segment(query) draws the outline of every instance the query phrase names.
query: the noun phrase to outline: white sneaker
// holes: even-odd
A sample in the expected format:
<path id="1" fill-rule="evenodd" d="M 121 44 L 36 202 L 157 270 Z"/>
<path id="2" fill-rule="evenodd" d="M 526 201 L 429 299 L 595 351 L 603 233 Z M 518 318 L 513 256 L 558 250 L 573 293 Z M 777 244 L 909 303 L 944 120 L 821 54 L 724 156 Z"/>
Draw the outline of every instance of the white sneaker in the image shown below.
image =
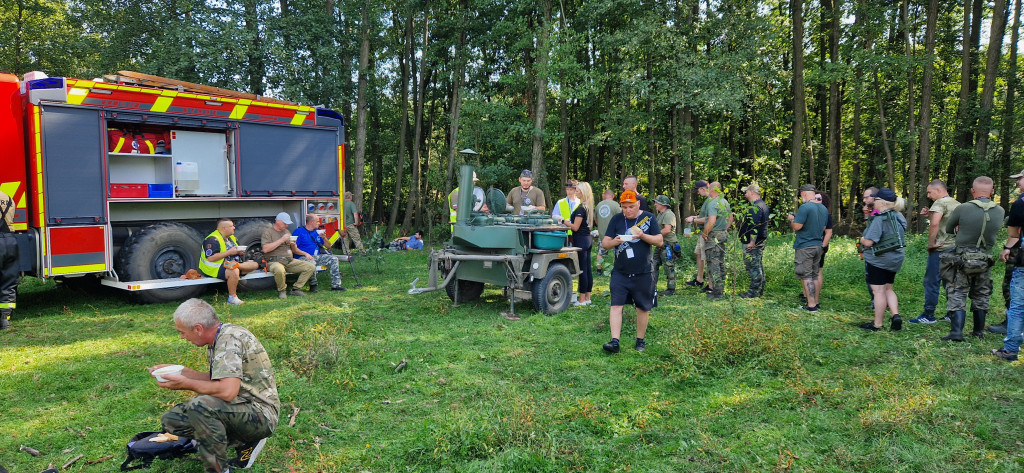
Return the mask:
<path id="1" fill-rule="evenodd" d="M 227 299 L 227 303 L 231 305 L 241 305 L 245 303 L 241 299 L 236 296 L 232 295 L 230 295 Z"/>

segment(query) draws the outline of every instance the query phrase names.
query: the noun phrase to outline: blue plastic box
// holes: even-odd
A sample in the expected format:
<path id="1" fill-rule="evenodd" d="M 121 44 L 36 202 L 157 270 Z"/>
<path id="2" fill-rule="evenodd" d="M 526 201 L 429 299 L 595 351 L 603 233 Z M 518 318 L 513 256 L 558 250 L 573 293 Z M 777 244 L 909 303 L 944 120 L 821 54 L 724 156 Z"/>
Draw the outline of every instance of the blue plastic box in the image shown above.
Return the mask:
<path id="1" fill-rule="evenodd" d="M 148 184 L 148 198 L 173 198 L 173 184 Z"/>
<path id="2" fill-rule="evenodd" d="M 553 232 L 533 232 L 533 246 L 538 249 L 547 250 L 560 250 L 565 244 L 566 239 L 568 235 L 566 232 L 558 231 Z"/>

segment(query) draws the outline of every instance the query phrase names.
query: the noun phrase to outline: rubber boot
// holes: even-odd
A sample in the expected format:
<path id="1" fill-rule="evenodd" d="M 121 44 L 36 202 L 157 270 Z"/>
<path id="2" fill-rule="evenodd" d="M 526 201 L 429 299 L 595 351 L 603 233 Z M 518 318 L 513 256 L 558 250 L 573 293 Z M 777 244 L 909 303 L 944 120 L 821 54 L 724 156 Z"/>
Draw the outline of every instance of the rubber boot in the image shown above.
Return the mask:
<path id="1" fill-rule="evenodd" d="M 992 325 L 987 328 L 988 331 L 993 333 L 1005 335 L 1007 327 L 1007 321 L 1005 318 L 1004 321 L 997 325 Z"/>
<path id="2" fill-rule="evenodd" d="M 985 321 L 987 314 L 987 310 L 972 310 L 973 318 L 973 329 L 971 335 L 975 336 L 979 338 L 984 338 L 985 328 Z"/>
<path id="3" fill-rule="evenodd" d="M 10 325 L 9 320 L 11 315 L 13 311 L 9 309 L 0 310 L 0 330 L 6 330 Z"/>
<path id="4" fill-rule="evenodd" d="M 958 310 L 956 311 L 951 311 L 949 315 L 951 319 L 951 326 L 949 334 L 945 337 L 941 340 L 961 342 L 963 341 L 963 335 L 962 333 L 966 317 L 966 310 Z"/>

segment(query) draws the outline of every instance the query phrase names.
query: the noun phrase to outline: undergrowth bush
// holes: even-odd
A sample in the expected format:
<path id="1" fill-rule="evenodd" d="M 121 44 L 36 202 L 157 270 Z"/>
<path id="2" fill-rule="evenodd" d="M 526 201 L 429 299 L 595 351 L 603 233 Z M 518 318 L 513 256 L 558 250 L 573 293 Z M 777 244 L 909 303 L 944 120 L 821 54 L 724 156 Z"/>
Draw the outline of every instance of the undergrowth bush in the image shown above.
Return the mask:
<path id="1" fill-rule="evenodd" d="M 776 372 L 788 372 L 800 367 L 792 329 L 789 325 L 765 321 L 755 312 L 737 314 L 725 312 L 716 314 L 710 313 L 691 313 L 677 321 L 677 327 L 670 331 L 673 335 L 668 338 L 670 364 L 664 366 L 665 373 L 681 380 L 697 375 L 711 374 L 723 368 L 749 365 Z M 757 327 L 773 326 L 772 330 L 756 330 Z"/>

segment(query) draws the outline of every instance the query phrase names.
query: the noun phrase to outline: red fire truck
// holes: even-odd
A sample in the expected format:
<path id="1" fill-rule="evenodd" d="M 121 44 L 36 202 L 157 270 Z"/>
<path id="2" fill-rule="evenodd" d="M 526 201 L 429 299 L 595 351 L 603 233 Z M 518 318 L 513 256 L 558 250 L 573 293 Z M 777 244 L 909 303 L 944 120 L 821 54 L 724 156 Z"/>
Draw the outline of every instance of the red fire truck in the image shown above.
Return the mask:
<path id="1" fill-rule="evenodd" d="M 30 73 L 23 79 L 0 72 L 0 190 L 13 197 L 17 208 L 14 227 L 19 245 L 19 268 L 25 275 L 79 282 L 98 279 L 105 285 L 128 290 L 141 302 L 163 302 L 193 297 L 217 279 L 181 279 L 189 269 L 197 268 L 203 238 L 215 229 L 217 218 L 233 218 L 239 244 L 247 246 L 245 259 L 261 259 L 260 236 L 278 212 L 286 212 L 301 226 L 307 213 L 319 214 L 325 222 L 325 234 L 332 243 L 339 237 L 344 171 L 344 129 L 342 116 L 329 109 L 306 106 L 189 83 L 124 71 L 101 80 L 83 80 Z M 250 289 L 273 287 L 273 278 L 261 271 L 244 277 L 241 285 Z"/>

